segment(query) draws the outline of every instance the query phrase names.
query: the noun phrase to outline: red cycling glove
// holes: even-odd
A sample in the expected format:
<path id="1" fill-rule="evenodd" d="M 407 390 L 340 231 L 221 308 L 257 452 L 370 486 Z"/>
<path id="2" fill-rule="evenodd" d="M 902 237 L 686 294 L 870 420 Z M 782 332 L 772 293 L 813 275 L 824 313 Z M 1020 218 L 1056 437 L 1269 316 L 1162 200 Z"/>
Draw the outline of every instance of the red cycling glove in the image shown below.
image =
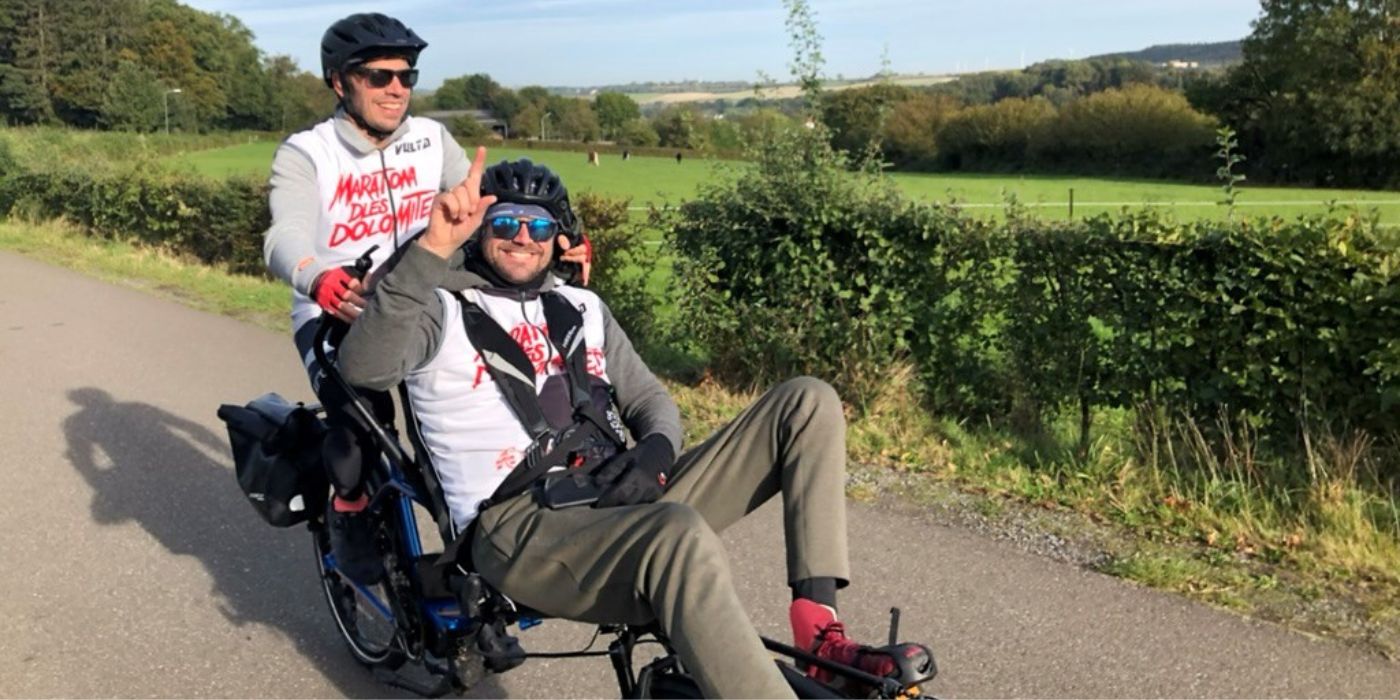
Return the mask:
<path id="1" fill-rule="evenodd" d="M 314 292 L 314 298 L 317 303 L 326 313 L 336 314 L 341 303 L 349 292 L 349 284 L 356 279 L 353 268 L 345 267 L 331 269 L 321 274 Z"/>

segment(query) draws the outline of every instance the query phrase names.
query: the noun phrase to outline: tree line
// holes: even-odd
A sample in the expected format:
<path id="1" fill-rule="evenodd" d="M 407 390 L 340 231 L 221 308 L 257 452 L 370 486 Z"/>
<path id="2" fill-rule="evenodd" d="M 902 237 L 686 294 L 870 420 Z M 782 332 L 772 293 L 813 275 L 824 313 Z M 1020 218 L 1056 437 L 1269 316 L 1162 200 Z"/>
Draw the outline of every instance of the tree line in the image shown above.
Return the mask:
<path id="1" fill-rule="evenodd" d="M 922 91 L 902 91 L 889 86 L 872 87 L 864 95 L 833 93 L 824 109 L 842 149 L 878 142 L 887 158 L 900 167 L 955 169 L 1063 168 L 1078 171 L 1195 177 L 1209 171 L 1208 155 L 1215 126 L 1227 126 L 1238 132 L 1244 171 L 1253 182 L 1384 188 L 1400 188 L 1400 2 L 1394 0 L 1261 0 L 1261 13 L 1242 45 L 1243 61 L 1223 69 L 1181 71 L 1118 58 L 1046 62 L 1022 71 L 975 75 Z"/>
<path id="2" fill-rule="evenodd" d="M 1030 170 L 1201 179 L 1211 178 L 1215 133 L 1223 125 L 1236 130 L 1245 160 L 1240 168 L 1252 181 L 1329 186 L 1400 187 L 1400 55 L 1400 4 L 1392 0 L 1264 0 L 1250 36 L 1242 42 L 1243 61 L 1222 69 L 1181 70 L 1116 56 L 1074 61 L 1046 61 L 1022 70 L 975 74 L 935 86 L 912 88 L 889 83 L 824 93 L 819 110 L 836 147 L 849 154 L 870 153 L 901 169 L 992 171 Z M 801 124 L 806 118 L 799 100 L 692 103 L 644 110 L 624 94 L 604 91 L 591 99 L 562 97 L 538 87 L 513 92 L 481 74 L 448 81 L 434 98 L 438 107 L 488 108 L 507 121 L 512 136 L 537 137 L 542 127 L 551 137 L 578 140 L 609 140 L 628 145 L 735 150 L 759 132 Z"/>
<path id="3" fill-rule="evenodd" d="M 153 131 L 169 125 L 184 130 L 287 130 L 329 114 L 335 101 L 318 76 L 299 68 L 289 56 L 266 56 L 254 45 L 252 32 L 232 15 L 201 12 L 172 0 L 0 0 L 0 120 L 11 125 L 58 123 L 84 128 Z"/>
<path id="4" fill-rule="evenodd" d="M 587 97 L 562 96 L 540 86 L 529 86 L 516 90 L 501 85 L 486 74 L 479 73 L 447 79 L 435 92 L 415 102 L 414 109 L 417 113 L 456 110 L 482 110 L 504 123 L 505 137 L 592 142 L 606 141 L 625 146 L 664 147 L 683 149 L 730 151 L 740 149 L 751 137 L 767 129 L 793 124 L 795 110 L 785 105 L 764 106 L 754 99 L 725 114 L 687 103 L 647 110 L 629 95 L 606 90 Z M 486 128 L 470 115 L 445 120 L 453 133 L 464 140 L 486 136 Z"/>
<path id="5" fill-rule="evenodd" d="M 1121 57 L 1039 63 L 1023 70 L 974 74 L 941 85 L 913 88 L 887 83 L 826 93 L 819 110 L 835 146 L 849 154 L 873 154 L 892 167 L 919 170 L 1044 170 L 1202 179 L 1210 176 L 1214 130 L 1225 125 L 1237 131 L 1245 174 L 1253 181 L 1372 187 L 1400 187 L 1400 7 L 1395 0 L 1261 0 L 1261 14 L 1242 46 L 1243 61 L 1226 69 L 1183 71 Z M 169 124 L 183 130 L 256 129 L 286 132 L 328 115 L 335 101 L 318 76 L 300 69 L 288 56 L 263 56 L 246 27 L 233 16 L 199 11 L 168 0 L 0 0 L 0 120 L 10 124 L 59 123 L 80 127 L 151 131 Z M 624 93 L 607 90 L 588 96 L 563 95 L 539 85 L 510 90 L 483 73 L 452 78 L 414 104 L 415 111 L 471 109 L 488 111 L 502 122 L 509 137 L 732 151 L 771 129 L 801 127 L 809 117 L 798 100 L 763 100 L 642 106 Z M 486 129 L 471 117 L 447 120 L 460 138 L 482 138 Z"/>

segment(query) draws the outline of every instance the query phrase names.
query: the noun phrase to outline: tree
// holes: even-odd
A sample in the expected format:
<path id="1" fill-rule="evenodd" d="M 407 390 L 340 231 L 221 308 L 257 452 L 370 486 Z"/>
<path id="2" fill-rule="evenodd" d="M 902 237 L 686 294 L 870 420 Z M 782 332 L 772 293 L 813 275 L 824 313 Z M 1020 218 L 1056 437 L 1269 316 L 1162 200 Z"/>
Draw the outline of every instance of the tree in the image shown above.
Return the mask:
<path id="1" fill-rule="evenodd" d="M 549 118 L 549 135 L 552 139 L 576 141 L 595 141 L 601 138 L 601 129 L 591 103 L 583 99 L 552 96 L 548 102 L 548 109 L 553 116 Z"/>
<path id="2" fill-rule="evenodd" d="M 129 38 L 139 25 L 136 0 L 81 0 L 16 2 L 12 0 L 0 6 L 0 94 L 6 98 L 0 105 L 0 114 L 19 122 L 47 121 L 56 118 L 85 126 L 96 125 L 105 96 L 106 84 L 117 67 L 120 51 L 129 44 Z"/>
<path id="3" fill-rule="evenodd" d="M 161 129 L 164 123 L 164 111 L 163 106 L 164 90 L 155 74 L 143 66 L 132 61 L 122 61 L 108 82 L 107 90 L 101 112 L 100 123 L 107 128 L 127 131 L 150 132 Z"/>
<path id="4" fill-rule="evenodd" d="M 324 84 L 321 77 L 300 69 L 292 58 L 283 54 L 266 58 L 264 65 L 269 93 L 268 101 L 271 107 L 269 128 L 284 132 L 301 129 L 331 114 L 337 101 L 334 95 Z"/>
<path id="5" fill-rule="evenodd" d="M 746 142 L 750 144 L 765 140 L 773 140 L 781 131 L 795 127 L 795 123 L 793 119 L 779 110 L 771 108 L 758 108 L 752 112 L 739 117 L 736 120 Z"/>
<path id="6" fill-rule="evenodd" d="M 10 122 L 29 123 L 54 120 L 80 127 L 108 125 L 142 129 L 145 121 L 138 103 L 141 93 L 179 88 L 180 96 L 170 101 L 172 124 L 205 128 L 276 128 L 287 111 L 273 82 L 286 77 L 287 71 L 275 76 L 267 68 L 249 30 L 234 16 L 199 11 L 172 0 L 5 0 L 0 3 L 0 118 Z M 149 85 L 112 86 L 120 74 L 122 80 L 153 80 Z"/>
<path id="7" fill-rule="evenodd" d="M 878 84 L 873 86 L 836 91 L 826 95 L 822 104 L 823 122 L 831 129 L 832 146 L 851 154 L 861 153 L 872 144 L 878 144 L 887 112 L 892 106 L 909 97 L 909 89 L 890 84 Z"/>
<path id="8" fill-rule="evenodd" d="M 620 127 L 615 138 L 619 144 L 629 146 L 642 146 L 651 147 L 660 145 L 660 139 L 657 133 L 646 120 L 638 118 L 627 122 Z"/>
<path id="9" fill-rule="evenodd" d="M 1285 180 L 1308 180 L 1322 184 L 1380 186 L 1400 184 L 1395 162 L 1400 162 L 1400 11 L 1395 0 L 1262 0 L 1262 16 L 1256 20 L 1252 34 L 1243 42 L 1244 62 L 1230 72 L 1228 98 L 1218 107 L 1224 120 L 1238 130 L 1242 150 L 1248 154 L 1252 168 Z"/>
<path id="10" fill-rule="evenodd" d="M 469 109 L 494 110 L 496 96 L 504 89 L 486 74 L 479 73 L 445 80 L 434 96 L 434 106 L 438 109 L 450 110 Z"/>
<path id="11" fill-rule="evenodd" d="M 601 92 L 595 98 L 593 108 L 604 136 L 610 139 L 617 139 L 620 131 L 624 125 L 639 118 L 641 114 L 638 104 L 630 97 L 624 94 L 616 92 Z"/>
<path id="12" fill-rule="evenodd" d="M 543 118 L 546 112 L 544 107 L 531 103 L 526 103 L 509 121 L 509 127 L 512 138 L 538 138 L 543 136 L 540 131 Z"/>
<path id="13" fill-rule="evenodd" d="M 492 110 L 496 117 L 508 122 L 525 106 L 525 102 L 521 99 L 517 93 L 507 88 L 502 88 L 494 97 Z"/>
<path id="14" fill-rule="evenodd" d="M 172 113 L 178 115 L 175 122 L 186 128 L 200 124 L 210 125 L 216 118 L 222 118 L 227 108 L 227 97 L 213 75 L 200 67 L 191 35 L 174 19 L 158 19 L 150 23 L 141 38 L 138 54 L 143 65 L 151 69 L 167 88 L 182 90 L 178 99 L 172 98 Z"/>
<path id="15" fill-rule="evenodd" d="M 704 131 L 701 127 L 703 117 L 687 105 L 670 105 L 655 117 L 652 124 L 660 140 L 660 145 L 670 147 L 692 149 L 699 149 L 707 146 Z"/>
<path id="16" fill-rule="evenodd" d="M 0 2 L 0 119 L 14 123 L 26 124 L 47 121 L 54 117 L 47 82 L 53 63 L 51 40 L 53 29 L 50 25 L 51 13 L 47 12 L 46 3 Z"/>
<path id="17" fill-rule="evenodd" d="M 707 121 L 708 128 L 705 140 L 708 148 L 737 151 L 744 146 L 744 135 L 740 126 L 734 122 L 720 115 Z"/>
<path id="18" fill-rule="evenodd" d="M 886 120 L 883 135 L 883 148 L 885 157 L 898 166 L 912 166 L 931 165 L 936 161 L 938 153 L 936 136 L 943 125 L 960 107 L 958 100 L 946 94 L 916 94 L 893 106 Z"/>
<path id="19" fill-rule="evenodd" d="M 81 126 L 97 125 L 106 95 L 107 84 L 117 67 L 122 49 L 128 48 L 139 25 L 139 8 L 134 0 L 71 0 L 67 2 L 49 2 L 50 10 L 58 25 L 55 35 L 59 61 L 50 88 L 56 112 L 64 121 Z"/>
<path id="20" fill-rule="evenodd" d="M 1025 167 L 1031 143 L 1038 138 L 1056 116 L 1055 108 L 1046 99 L 1037 97 L 1029 99 L 1012 98 L 988 105 L 979 105 L 966 108 L 951 116 L 937 135 L 936 140 L 940 160 L 951 169 L 986 170 L 1013 169 Z"/>
<path id="21" fill-rule="evenodd" d="M 449 131 L 459 142 L 470 143 L 478 143 L 491 136 L 491 130 L 482 125 L 476 118 L 470 115 L 465 115 L 452 118 L 446 124 Z"/>
<path id="22" fill-rule="evenodd" d="M 274 127 L 280 120 L 280 110 L 271 98 L 270 77 L 263 69 L 261 52 L 254 45 L 252 32 L 233 16 L 220 14 L 211 16 L 210 31 L 216 41 L 215 60 L 211 65 L 217 80 L 224 84 L 227 101 L 227 113 L 215 121 L 221 128 L 242 129 L 264 129 Z"/>
<path id="23" fill-rule="evenodd" d="M 1074 100 L 1064 107 L 1031 144 L 1031 159 L 1055 167 L 1072 167 L 1076 172 L 1093 171 L 1117 174 L 1164 175 L 1205 175 L 1209 169 L 1209 156 L 1214 139 L 1216 125 L 1212 119 L 1195 111 L 1182 94 L 1150 85 L 1133 84 L 1121 89 L 1110 89 Z"/>
<path id="24" fill-rule="evenodd" d="M 539 86 L 527 86 L 517 91 L 517 96 L 525 103 L 532 104 L 538 107 L 543 108 L 547 105 L 550 95 L 546 88 Z"/>

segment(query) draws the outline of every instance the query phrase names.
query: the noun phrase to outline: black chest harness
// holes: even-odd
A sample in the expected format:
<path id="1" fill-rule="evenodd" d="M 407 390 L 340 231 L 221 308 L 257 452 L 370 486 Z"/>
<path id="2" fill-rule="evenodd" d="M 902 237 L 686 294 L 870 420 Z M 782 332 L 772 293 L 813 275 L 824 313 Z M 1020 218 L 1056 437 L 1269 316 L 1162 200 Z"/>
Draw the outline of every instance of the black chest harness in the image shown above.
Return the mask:
<path id="1" fill-rule="evenodd" d="M 568 421 L 550 421 L 537 393 L 534 366 L 516 341 L 479 306 L 466 300 L 458 291 L 452 293 L 461 306 L 464 327 L 469 340 L 478 351 L 488 373 L 531 438 L 524 455 L 491 496 L 480 504 L 478 512 L 523 493 L 547 472 L 557 467 L 591 469 L 626 447 L 626 433 L 613 401 L 610 386 L 586 373 L 587 356 L 582 313 L 560 294 L 545 291 L 539 295 L 544 312 L 549 340 L 562 356 L 570 406 Z"/>

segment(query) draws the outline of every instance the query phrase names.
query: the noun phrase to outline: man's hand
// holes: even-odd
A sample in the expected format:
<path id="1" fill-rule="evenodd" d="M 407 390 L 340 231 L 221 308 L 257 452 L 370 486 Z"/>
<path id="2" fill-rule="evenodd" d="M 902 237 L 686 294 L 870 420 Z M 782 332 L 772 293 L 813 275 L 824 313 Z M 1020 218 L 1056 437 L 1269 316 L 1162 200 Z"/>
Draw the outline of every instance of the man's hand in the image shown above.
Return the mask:
<path id="1" fill-rule="evenodd" d="M 591 269 L 592 247 L 590 242 L 586 235 L 582 236 L 580 245 L 576 247 L 571 247 L 567 236 L 561 234 L 558 238 L 558 244 L 563 253 L 560 258 L 562 262 L 581 264 L 581 277 L 580 284 L 584 286 L 588 284 Z"/>
<path id="2" fill-rule="evenodd" d="M 482 196 L 480 192 L 485 165 L 486 148 L 479 146 L 472 161 L 467 178 L 463 182 L 449 190 L 438 194 L 433 203 L 429 223 L 425 233 L 419 240 L 419 244 L 440 257 L 447 259 L 470 238 L 473 233 L 481 226 L 487 209 L 496 202 L 496 196 Z"/>
<path id="3" fill-rule="evenodd" d="M 674 462 L 675 454 L 670 442 L 663 435 L 653 434 L 644 438 L 631 449 L 615 456 L 593 475 L 596 483 L 604 488 L 593 508 L 602 508 L 655 502 L 664 493 L 667 482 L 667 472 Z"/>
<path id="4" fill-rule="evenodd" d="M 320 274 L 313 283 L 312 296 L 322 309 L 336 318 L 347 323 L 354 322 L 365 306 L 367 301 L 360 295 L 367 290 L 361 280 L 355 277 L 354 267 L 346 266 L 328 270 Z"/>

